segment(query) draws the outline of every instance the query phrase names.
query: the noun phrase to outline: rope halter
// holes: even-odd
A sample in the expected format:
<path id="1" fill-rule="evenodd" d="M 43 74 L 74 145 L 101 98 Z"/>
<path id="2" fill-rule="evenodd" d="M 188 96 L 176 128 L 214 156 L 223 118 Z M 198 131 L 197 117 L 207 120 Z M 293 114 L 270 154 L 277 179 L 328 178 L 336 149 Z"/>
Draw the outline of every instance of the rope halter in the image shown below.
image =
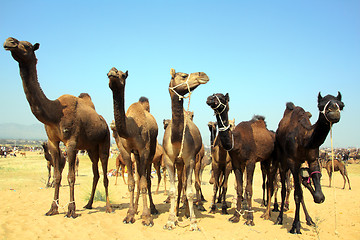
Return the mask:
<path id="1" fill-rule="evenodd" d="M 326 114 L 326 110 L 328 106 L 331 101 L 332 100 L 329 100 L 324 107 L 325 108 L 321 111 L 319 112 L 323 114 L 326 120 L 330 123 L 332 122 L 327 118 Z M 339 105 L 335 102 L 335 104 L 337 107 L 336 111 L 339 112 L 340 110 L 340 109 Z"/>
<path id="2" fill-rule="evenodd" d="M 173 91 L 179 98 L 179 102 L 181 99 L 188 98 L 189 98 L 189 100 L 192 93 L 190 89 L 189 83 L 188 82 L 190 78 L 191 74 L 189 74 L 185 82 L 183 82 L 173 87 L 169 87 L 169 90 Z M 176 91 L 175 89 L 180 86 L 184 85 L 185 83 L 187 86 L 189 95 L 186 97 L 181 95 L 177 92 Z"/>
<path id="3" fill-rule="evenodd" d="M 226 104 L 222 103 L 216 94 L 213 94 L 213 96 L 215 96 L 219 103 L 216 107 L 212 108 L 220 120 L 221 124 L 224 127 L 220 127 L 219 123 L 218 126 L 218 128 L 219 132 L 223 132 L 230 129 L 230 124 L 227 125 L 229 126 L 225 126 L 225 124 L 223 120 L 222 119 L 221 114 L 226 110 L 227 106 Z M 230 151 L 233 149 L 234 145 L 234 140 L 233 133 L 230 131 L 232 139 L 232 144 L 230 149 L 225 149 L 223 150 Z M 223 106 L 223 109 L 220 111 L 219 111 L 220 106 Z"/>

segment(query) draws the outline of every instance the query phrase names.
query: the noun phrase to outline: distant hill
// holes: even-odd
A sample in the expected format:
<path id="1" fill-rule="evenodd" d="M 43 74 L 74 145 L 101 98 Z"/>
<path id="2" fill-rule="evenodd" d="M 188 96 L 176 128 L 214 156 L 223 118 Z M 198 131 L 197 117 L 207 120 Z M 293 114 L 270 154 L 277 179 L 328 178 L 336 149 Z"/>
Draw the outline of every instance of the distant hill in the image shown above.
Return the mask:
<path id="1" fill-rule="evenodd" d="M 47 138 L 46 132 L 43 124 L 38 124 L 26 125 L 10 123 L 0 123 L 0 139 L 18 139 L 39 140 L 46 140 Z"/>

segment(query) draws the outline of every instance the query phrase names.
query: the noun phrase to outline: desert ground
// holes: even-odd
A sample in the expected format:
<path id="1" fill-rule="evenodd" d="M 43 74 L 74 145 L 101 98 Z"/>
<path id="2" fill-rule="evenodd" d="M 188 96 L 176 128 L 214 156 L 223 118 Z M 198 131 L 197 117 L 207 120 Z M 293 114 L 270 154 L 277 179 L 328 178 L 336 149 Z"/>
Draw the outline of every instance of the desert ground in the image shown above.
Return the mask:
<path id="1" fill-rule="evenodd" d="M 245 226 L 242 218 L 239 223 L 230 223 L 228 220 L 234 212 L 234 174 L 230 175 L 227 197 L 230 215 L 221 215 L 220 210 L 215 214 L 209 214 L 210 203 L 213 192 L 213 186 L 208 183 L 210 176 L 210 165 L 205 168 L 202 179 L 202 190 L 207 201 L 203 204 L 208 211 L 202 212 L 196 210 L 196 214 L 200 231 L 193 232 L 189 231 L 189 220 L 185 218 L 182 211 L 179 217 L 179 225 L 173 230 L 163 229 L 168 217 L 169 205 L 163 202 L 166 198 L 163 181 L 161 182 L 159 194 L 155 194 L 157 183 L 157 176 L 153 173 L 152 190 L 155 205 L 159 211 L 159 215 L 154 216 L 154 227 L 144 227 L 140 219 L 142 210 L 141 199 L 136 223 L 132 224 L 123 223 L 129 204 L 129 196 L 127 188 L 120 177 L 116 186 L 114 177 L 110 177 L 110 198 L 113 208 L 113 213 L 105 213 L 105 202 L 96 198 L 91 210 L 81 208 L 86 204 L 90 194 L 92 178 L 91 162 L 87 156 L 80 156 L 79 176 L 76 178 L 75 195 L 78 217 L 74 219 L 64 218 L 67 209 L 66 205 L 69 201 L 69 189 L 67 181 L 67 164 L 64 170 L 60 192 L 60 205 L 66 208 L 59 208 L 60 214 L 53 216 L 44 216 L 50 208 L 53 197 L 54 189 L 45 187 L 47 176 L 46 160 L 42 154 L 30 152 L 25 156 L 0 158 L 0 239 L 148 239 L 274 239 L 360 239 L 360 205 L 358 197 L 360 196 L 360 164 L 351 164 L 347 166 L 352 189 L 348 191 L 348 184 L 343 191 L 343 178 L 337 171 L 334 176 L 333 188 L 328 188 L 329 182 L 327 172 L 323 169 L 322 185 L 326 200 L 321 204 L 315 204 L 309 192 L 304 189 L 305 201 L 310 214 L 317 226 L 307 226 L 302 210 L 300 215 L 302 227 L 302 235 L 293 235 L 289 233 L 294 216 L 294 202 L 292 194 L 289 212 L 284 212 L 284 225 L 274 225 L 278 213 L 272 213 L 271 220 L 265 220 L 259 217 L 266 210 L 261 205 L 262 194 L 260 165 L 256 167 L 253 186 L 253 202 L 255 226 Z M 100 196 L 105 194 L 101 176 L 97 189 Z M 115 168 L 115 157 L 109 160 L 109 169 Z"/>

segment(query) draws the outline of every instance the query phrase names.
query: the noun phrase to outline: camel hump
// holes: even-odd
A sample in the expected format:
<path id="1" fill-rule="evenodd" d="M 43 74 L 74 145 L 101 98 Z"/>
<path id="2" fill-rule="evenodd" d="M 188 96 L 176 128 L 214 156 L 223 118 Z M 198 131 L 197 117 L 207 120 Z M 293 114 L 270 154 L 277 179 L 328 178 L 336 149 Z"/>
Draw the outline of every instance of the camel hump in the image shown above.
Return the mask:
<path id="1" fill-rule="evenodd" d="M 95 107 L 89 94 L 87 93 L 82 93 L 77 97 L 82 99 L 85 100 L 86 104 L 92 108 L 95 109 Z"/>
<path id="2" fill-rule="evenodd" d="M 139 102 L 144 108 L 146 111 L 150 112 L 150 107 L 148 98 L 147 98 L 143 96 L 141 98 L 140 96 Z"/>
<path id="3" fill-rule="evenodd" d="M 265 121 L 265 117 L 260 115 L 254 115 L 252 119 L 254 121 L 259 121 L 260 120 Z"/>
<path id="4" fill-rule="evenodd" d="M 289 110 L 294 110 L 295 108 L 295 107 L 294 103 L 290 102 L 289 102 L 287 103 L 286 104 L 286 109 Z"/>

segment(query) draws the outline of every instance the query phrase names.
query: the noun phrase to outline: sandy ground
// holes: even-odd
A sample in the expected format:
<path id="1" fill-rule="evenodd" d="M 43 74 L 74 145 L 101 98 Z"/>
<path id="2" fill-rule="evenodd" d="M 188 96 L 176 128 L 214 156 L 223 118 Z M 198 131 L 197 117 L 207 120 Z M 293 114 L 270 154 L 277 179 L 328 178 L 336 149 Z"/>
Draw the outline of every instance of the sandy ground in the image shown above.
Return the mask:
<path id="1" fill-rule="evenodd" d="M 291 195 L 290 210 L 284 214 L 284 225 L 274 225 L 278 213 L 273 213 L 270 220 L 261 219 L 260 215 L 266 210 L 261 205 L 262 192 L 260 168 L 257 166 L 253 184 L 254 188 L 253 201 L 255 226 L 250 227 L 243 224 L 244 219 L 235 224 L 227 221 L 234 212 L 234 174 L 231 175 L 227 197 L 230 215 L 210 214 L 209 211 L 213 188 L 208 182 L 210 176 L 209 171 L 209 166 L 204 170 L 202 190 L 207 201 L 203 204 L 208 211 L 202 212 L 196 211 L 200 231 L 194 232 L 189 231 L 189 222 L 182 213 L 179 219 L 179 226 L 173 230 L 167 230 L 163 229 L 168 217 L 169 204 L 162 203 L 166 198 L 162 181 L 159 194 L 154 194 L 157 184 L 157 179 L 154 174 L 152 186 L 154 201 L 160 213 L 154 217 L 154 227 L 143 227 L 140 218 L 143 206 L 139 207 L 140 212 L 134 224 L 124 224 L 122 220 L 125 216 L 129 205 L 128 191 L 121 178 L 115 187 L 115 177 L 110 177 L 110 196 L 114 212 L 109 214 L 105 212 L 105 203 L 101 201 L 95 201 L 92 210 L 83 209 L 91 189 L 92 176 L 90 160 L 85 156 L 80 157 L 80 168 L 75 189 L 77 212 L 80 216 L 75 219 L 64 218 L 67 208 L 59 209 L 60 215 L 50 216 L 43 215 L 50 209 L 53 196 L 54 189 L 45 187 L 45 180 L 47 176 L 46 163 L 42 155 L 35 153 L 28 153 L 26 158 L 23 157 L 0 159 L 0 239 L 253 239 L 360 239 L 360 204 L 357 197 L 360 196 L 360 164 L 348 165 L 348 169 L 352 190 L 342 189 L 343 181 L 339 173 L 335 174 L 334 182 L 335 188 L 328 188 L 329 181 L 327 174 L 323 170 L 322 187 L 327 200 L 322 204 L 315 204 L 306 189 L 305 200 L 312 219 L 316 223 L 316 227 L 306 225 L 303 212 L 301 212 L 302 235 L 293 235 L 289 233 L 294 216 L 294 201 Z M 67 166 L 63 174 L 62 185 L 60 192 L 60 205 L 65 206 L 69 199 L 69 188 L 67 184 Z M 98 190 L 103 193 L 104 189 L 101 178 L 98 185 Z M 114 158 L 109 162 L 109 169 L 115 167 Z"/>

